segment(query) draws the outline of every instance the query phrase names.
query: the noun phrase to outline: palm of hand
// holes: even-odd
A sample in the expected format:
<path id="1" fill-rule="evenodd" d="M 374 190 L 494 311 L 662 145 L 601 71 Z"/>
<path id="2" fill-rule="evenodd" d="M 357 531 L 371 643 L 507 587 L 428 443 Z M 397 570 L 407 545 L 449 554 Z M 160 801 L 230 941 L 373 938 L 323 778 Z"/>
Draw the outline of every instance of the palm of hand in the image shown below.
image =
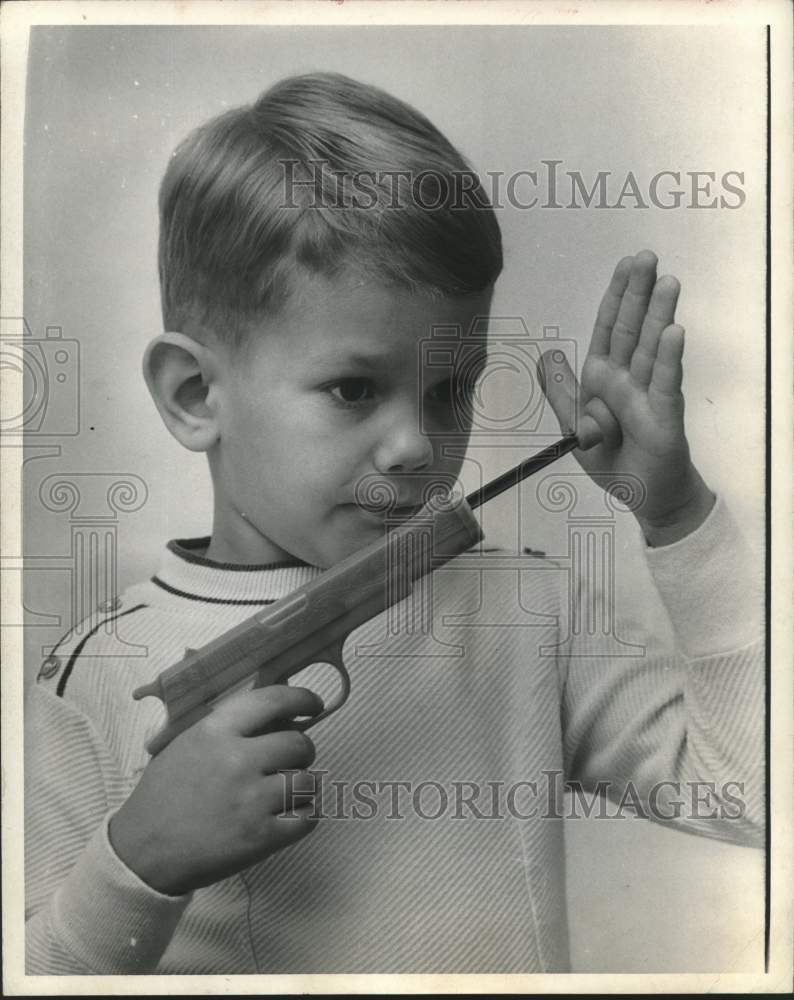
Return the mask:
<path id="1" fill-rule="evenodd" d="M 590 356 L 582 369 L 580 400 L 580 412 L 584 418 L 598 422 L 590 413 L 606 408 L 618 424 L 618 435 L 610 426 L 607 438 L 602 433 L 600 442 L 577 456 L 583 469 L 595 477 L 607 476 L 619 490 L 621 477 L 632 476 L 639 480 L 639 490 L 645 498 L 642 509 L 643 515 L 652 519 L 675 503 L 675 496 L 688 471 L 689 451 L 684 434 L 683 417 L 683 397 L 680 392 L 673 396 L 663 394 L 636 383 L 628 370 L 614 368 L 608 358 Z M 580 432 L 587 433 L 586 425 Z"/>
<path id="2" fill-rule="evenodd" d="M 647 520 L 664 520 L 688 500 L 693 474 L 684 428 L 684 401 L 681 393 L 683 329 L 673 323 L 679 291 L 677 279 L 666 277 L 656 280 L 656 256 L 646 251 L 619 262 L 600 307 L 579 387 L 572 372 L 566 371 L 561 382 L 546 378 L 548 400 L 557 414 L 571 413 L 571 397 L 575 398 L 580 447 L 575 454 L 582 468 L 604 488 L 620 490 L 621 477 L 644 497 L 637 513 Z M 548 357 L 544 357 L 544 369 L 549 365 Z"/>

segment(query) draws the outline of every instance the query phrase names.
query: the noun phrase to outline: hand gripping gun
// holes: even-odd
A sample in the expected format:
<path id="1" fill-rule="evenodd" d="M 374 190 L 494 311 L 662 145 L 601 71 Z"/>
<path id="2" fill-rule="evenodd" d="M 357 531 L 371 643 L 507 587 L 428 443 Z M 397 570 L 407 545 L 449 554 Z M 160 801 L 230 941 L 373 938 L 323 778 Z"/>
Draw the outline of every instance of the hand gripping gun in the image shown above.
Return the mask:
<path id="1" fill-rule="evenodd" d="M 161 672 L 156 679 L 132 693 L 136 700 L 152 695 L 162 699 L 167 711 L 167 724 L 146 744 L 152 757 L 166 747 L 174 738 L 210 712 L 214 701 L 249 682 L 255 674 L 257 687 L 286 682 L 289 677 L 313 663 L 327 663 L 336 669 L 342 682 L 339 694 L 319 715 L 294 724 L 294 728 L 307 729 L 339 709 L 349 696 L 350 682 L 342 657 L 343 642 L 354 629 L 411 594 L 413 582 L 475 545 L 484 536 L 471 511 L 579 446 L 575 435 L 568 435 L 464 498 L 452 492 L 432 497 L 416 514 L 306 584 L 196 650 L 187 650 L 183 659 Z"/>

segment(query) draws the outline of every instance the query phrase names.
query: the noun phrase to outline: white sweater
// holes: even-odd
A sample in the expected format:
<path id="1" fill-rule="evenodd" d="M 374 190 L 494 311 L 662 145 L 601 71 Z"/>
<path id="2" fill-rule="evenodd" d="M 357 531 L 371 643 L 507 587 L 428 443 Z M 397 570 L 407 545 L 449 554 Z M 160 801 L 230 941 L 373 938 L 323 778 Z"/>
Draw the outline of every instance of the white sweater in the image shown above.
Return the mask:
<path id="1" fill-rule="evenodd" d="M 355 631 L 344 648 L 353 690 L 347 706 L 311 731 L 318 750 L 314 768 L 324 773 L 323 817 L 313 834 L 235 877 L 182 897 L 168 897 L 149 888 L 116 857 L 107 838 L 107 820 L 131 791 L 148 759 L 143 743 L 163 723 L 164 710 L 156 698 L 134 703 L 131 693 L 172 663 L 320 572 L 310 566 L 222 567 L 195 555 L 203 540 L 170 544 L 155 578 L 131 588 L 60 644 L 31 691 L 26 710 L 27 963 L 30 974 L 480 972 L 565 971 L 568 966 L 561 797 L 563 776 L 588 788 L 605 779 L 612 798 L 643 802 L 656 817 L 673 815 L 675 800 L 686 803 L 674 822 L 692 832 L 758 846 L 763 843 L 764 687 L 761 598 L 748 592 L 748 553 L 721 500 L 702 527 L 676 545 L 646 550 L 651 572 L 674 625 L 679 653 L 670 656 L 621 647 L 583 631 L 565 642 L 570 620 L 565 572 L 547 559 L 468 553 L 433 574 L 432 585 Z M 623 642 L 648 642 L 640 620 L 622 620 L 615 631 Z M 710 804 L 692 808 L 691 781 L 712 782 L 717 793 Z M 313 667 L 294 682 L 330 693 L 323 667 Z M 598 607 L 602 594 L 579 594 L 582 609 Z"/>

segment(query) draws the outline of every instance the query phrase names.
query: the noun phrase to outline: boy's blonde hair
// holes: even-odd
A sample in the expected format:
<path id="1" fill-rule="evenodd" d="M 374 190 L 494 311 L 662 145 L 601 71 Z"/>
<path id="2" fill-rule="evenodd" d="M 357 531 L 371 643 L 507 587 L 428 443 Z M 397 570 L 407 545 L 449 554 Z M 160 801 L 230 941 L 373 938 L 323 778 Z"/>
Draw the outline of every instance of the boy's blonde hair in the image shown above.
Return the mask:
<path id="1" fill-rule="evenodd" d="M 350 266 L 381 282 L 432 295 L 461 296 L 488 289 L 503 268 L 499 224 L 477 178 L 462 156 L 422 114 L 389 94 L 341 75 L 316 73 L 288 78 L 264 93 L 254 104 L 229 111 L 193 131 L 176 149 L 160 186 L 159 269 L 165 329 L 178 331 L 197 323 L 228 343 L 241 343 L 248 325 L 284 305 L 302 272 L 332 277 Z"/>

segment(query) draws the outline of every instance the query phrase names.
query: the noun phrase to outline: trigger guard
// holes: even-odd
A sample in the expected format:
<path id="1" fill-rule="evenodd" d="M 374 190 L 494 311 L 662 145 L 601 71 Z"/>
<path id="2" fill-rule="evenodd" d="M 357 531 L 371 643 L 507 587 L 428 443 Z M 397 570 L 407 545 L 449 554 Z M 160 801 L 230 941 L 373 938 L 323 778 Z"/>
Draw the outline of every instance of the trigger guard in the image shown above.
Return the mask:
<path id="1" fill-rule="evenodd" d="M 351 684 L 349 675 L 340 657 L 340 661 L 325 661 L 336 670 L 341 679 L 341 691 L 333 701 L 323 709 L 321 713 L 302 722 L 295 723 L 294 728 L 300 731 L 305 731 L 328 717 L 342 707 L 347 700 L 350 692 Z"/>

